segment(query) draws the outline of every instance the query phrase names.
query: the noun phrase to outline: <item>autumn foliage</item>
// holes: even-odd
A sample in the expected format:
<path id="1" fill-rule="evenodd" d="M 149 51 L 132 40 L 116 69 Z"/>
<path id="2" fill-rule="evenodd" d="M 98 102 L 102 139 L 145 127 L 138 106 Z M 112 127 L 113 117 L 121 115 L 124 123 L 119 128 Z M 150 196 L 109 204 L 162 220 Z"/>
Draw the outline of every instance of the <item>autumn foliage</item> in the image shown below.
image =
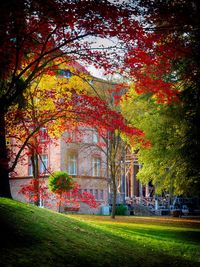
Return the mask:
<path id="1" fill-rule="evenodd" d="M 30 203 L 34 203 L 39 202 L 40 198 L 43 201 L 47 199 L 49 196 L 49 194 L 47 192 L 47 187 L 44 181 L 43 180 L 35 179 L 31 179 L 28 184 L 26 184 L 22 185 L 18 193 L 24 195 L 25 199 Z"/>
<path id="2" fill-rule="evenodd" d="M 145 147 L 144 133 L 138 129 L 129 125 L 117 109 L 111 109 L 109 103 L 88 93 L 88 81 L 86 75 L 81 76 L 84 70 L 77 67 L 78 62 L 85 64 L 91 64 L 98 68 L 102 67 L 106 72 L 112 74 L 117 72 L 136 83 L 135 90 L 140 94 L 150 93 L 159 103 L 171 103 L 178 100 L 181 89 L 176 78 L 173 67 L 175 61 L 187 56 L 190 52 L 187 46 L 173 36 L 164 32 L 157 33 L 152 29 L 148 29 L 149 20 L 156 21 L 153 15 L 140 20 L 143 9 L 125 1 L 121 3 L 105 1 L 22 1 L 7 0 L 1 3 L 1 13 L 0 20 L 3 31 L 1 31 L 0 68 L 1 87 L 0 102 L 1 109 L 0 116 L 0 172 L 2 177 L 0 181 L 0 196 L 10 196 L 8 172 L 13 171 L 25 148 L 29 148 L 25 153 L 40 153 L 42 146 L 38 141 L 40 129 L 44 127 L 48 128 L 49 137 L 48 142 L 61 136 L 70 126 L 77 129 L 82 124 L 92 126 L 105 133 L 118 131 L 126 136 L 130 143 L 141 142 Z M 8 151 L 6 144 L 6 136 L 17 140 L 15 151 Z M 74 83 L 70 85 L 70 83 L 60 75 L 63 70 L 70 70 L 73 74 Z M 84 81 L 81 86 L 77 86 L 77 79 L 79 75 Z M 115 93 L 113 99 L 117 105 L 121 97 Z M 146 1 L 137 1 L 141 3 Z"/>
<path id="3" fill-rule="evenodd" d="M 128 48 L 131 44 L 134 38 L 138 39 L 141 35 L 139 22 L 132 15 L 137 13 L 134 9 L 125 4 L 118 5 L 114 3 L 99 1 L 59 1 L 55 0 L 51 1 L 17 1 L 9 0 L 7 1 L 1 1 L 0 7 L 1 7 L 0 25 L 3 30 L 1 31 L 0 68 L 1 87 L 0 102 L 1 109 L 0 116 L 0 170 L 1 176 L 0 183 L 0 195 L 10 197 L 9 181 L 8 172 L 13 170 L 19 155 L 17 155 L 11 168 L 8 165 L 9 160 L 6 145 L 6 122 L 7 111 L 11 108 L 15 107 L 16 102 L 19 106 L 19 109 L 24 106 L 23 95 L 28 88 L 43 74 L 56 75 L 62 63 L 70 64 L 77 60 L 90 64 L 94 63 L 96 67 L 103 67 L 111 72 L 119 68 L 123 60 L 124 56 L 117 52 Z M 104 46 L 98 45 L 94 45 L 96 38 L 103 39 L 117 38 L 118 45 L 111 43 Z M 41 121 L 39 121 L 36 127 L 35 123 L 31 136 L 41 127 Z M 27 133 L 23 134 L 24 145 L 21 150 L 25 147 L 30 138 L 26 137 Z M 41 116 L 48 120 L 48 111 Z M 18 112 L 16 119 L 21 118 L 22 114 Z M 63 105 L 57 105 L 59 112 Z M 25 128 L 28 133 L 27 124 Z M 14 128 L 16 124 L 10 127 Z M 30 123 L 26 120 L 26 124 Z"/>
<path id="4" fill-rule="evenodd" d="M 22 185 L 18 193 L 23 195 L 29 203 L 34 203 L 38 202 L 39 204 L 42 203 L 42 206 L 49 208 L 55 208 L 60 209 L 61 206 L 67 211 L 79 210 L 81 202 L 87 204 L 91 208 L 95 208 L 99 207 L 99 203 L 95 199 L 95 198 L 91 193 L 87 192 L 82 192 L 77 182 L 73 182 L 68 190 L 61 190 L 61 189 L 53 191 L 47 185 L 44 177 L 39 179 L 34 179 L 30 180 L 27 184 Z"/>

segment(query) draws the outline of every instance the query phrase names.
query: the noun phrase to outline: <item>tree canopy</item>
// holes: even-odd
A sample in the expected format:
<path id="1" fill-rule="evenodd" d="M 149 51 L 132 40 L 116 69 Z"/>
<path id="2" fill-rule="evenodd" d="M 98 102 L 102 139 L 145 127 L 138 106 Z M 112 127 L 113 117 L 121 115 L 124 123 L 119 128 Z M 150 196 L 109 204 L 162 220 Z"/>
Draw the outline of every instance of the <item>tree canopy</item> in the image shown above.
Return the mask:
<path id="1" fill-rule="evenodd" d="M 136 94 L 131 96 L 132 106 L 135 121 L 136 125 L 144 131 L 152 143 L 152 147 L 147 151 L 140 151 L 139 158 L 144 165 L 139 175 L 142 178 L 148 180 L 154 179 L 159 180 L 161 187 L 169 186 L 169 176 L 173 181 L 178 193 L 193 194 L 199 194 L 200 172 L 198 163 L 200 148 L 199 136 L 200 131 L 199 114 L 199 90 L 200 86 L 199 75 L 199 49 L 200 45 L 199 12 L 199 5 L 197 1 L 157 1 L 141 0 L 140 5 L 144 7 L 143 12 L 146 23 L 146 30 L 150 32 L 151 40 L 148 44 L 147 49 L 127 59 L 131 65 L 134 63 L 138 55 L 140 56 L 142 69 L 139 67 L 137 74 L 138 79 L 135 84 L 135 89 L 141 96 Z M 155 105 L 155 100 L 159 104 Z"/>
<path id="2" fill-rule="evenodd" d="M 8 157 L 6 143 L 6 122 L 10 109 L 15 109 L 16 103 L 21 112 L 26 103 L 24 95 L 43 75 L 56 75 L 62 68 L 62 64 L 72 65 L 78 61 L 104 68 L 109 73 L 117 72 L 128 79 L 134 81 L 136 92 L 148 100 L 144 104 L 146 111 L 142 110 L 144 117 L 140 117 L 141 105 L 138 109 L 137 114 L 139 122 L 135 121 L 134 126 L 128 125 L 119 111 L 109 109 L 109 104 L 99 97 L 83 92 L 75 94 L 60 85 L 67 101 L 54 103 L 48 98 L 48 102 L 43 102 L 41 111 L 45 118 L 49 117 L 46 110 L 56 106 L 60 117 L 64 117 L 63 109 L 79 113 L 79 119 L 89 125 L 93 125 L 98 122 L 99 127 L 104 127 L 113 132 L 117 129 L 123 132 L 134 142 L 136 136 L 143 137 L 143 132 L 136 128 L 137 124 L 149 134 L 152 144 L 157 147 L 156 151 L 163 161 L 156 160 L 161 174 L 165 168 L 172 168 L 172 157 L 177 162 L 183 162 L 179 177 L 184 173 L 184 181 L 192 181 L 198 189 L 200 171 L 199 167 L 200 141 L 199 86 L 200 54 L 199 5 L 197 1 L 162 1 L 138 0 L 134 5 L 131 0 L 120 3 L 116 1 L 76 1 L 54 0 L 50 1 L 28 0 L 11 0 L 0 2 L 1 13 L 0 20 L 0 39 L 1 43 L 0 56 L 0 104 L 1 108 L 0 117 L 0 171 L 1 175 L 0 184 L 0 195 L 10 197 L 8 173 Z M 55 95 L 55 91 L 51 88 L 49 96 Z M 180 140 L 181 144 L 177 146 L 176 139 Z M 167 160 L 163 155 L 167 152 Z M 80 76 L 80 69 L 76 74 Z M 90 112 L 90 121 L 87 117 Z M 71 89 L 76 88 L 75 83 Z M 115 98 L 119 97 L 115 92 Z M 49 81 L 53 82 L 53 77 Z M 169 124 L 174 130 L 170 129 Z"/>
<path id="3" fill-rule="evenodd" d="M 60 1 L 56 0 L 50 1 L 23 1 L 9 0 L 0 4 L 1 12 L 0 26 L 1 30 L 0 69 L 0 103 L 1 107 L 0 118 L 0 170 L 1 174 L 0 185 L 0 195 L 5 196 L 10 196 L 8 173 L 8 158 L 6 146 L 6 127 L 5 117 L 9 108 L 16 103 L 20 103 L 23 107 L 23 94 L 38 77 L 43 74 L 50 74 L 53 76 L 63 62 L 70 64 L 76 60 L 80 60 L 89 63 L 93 62 L 97 66 L 103 67 L 111 71 L 119 67 L 124 55 L 118 51 L 126 50 L 133 44 L 133 40 L 141 36 L 140 25 L 133 15 L 135 13 L 134 9 L 124 4 L 119 5 L 106 1 Z M 95 38 L 108 39 L 117 38 L 117 44 L 113 45 L 99 45 L 95 42 Z"/>

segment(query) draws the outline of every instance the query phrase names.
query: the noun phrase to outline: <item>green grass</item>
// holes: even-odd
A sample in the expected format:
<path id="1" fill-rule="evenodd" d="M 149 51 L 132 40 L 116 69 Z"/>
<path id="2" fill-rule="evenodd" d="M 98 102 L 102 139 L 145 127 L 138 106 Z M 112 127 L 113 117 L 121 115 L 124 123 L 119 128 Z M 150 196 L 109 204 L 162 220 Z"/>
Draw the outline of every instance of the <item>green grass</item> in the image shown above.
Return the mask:
<path id="1" fill-rule="evenodd" d="M 67 266 L 121 266 L 119 267 L 134 266 L 200 266 L 200 221 L 177 219 L 166 219 L 147 217 L 118 217 L 114 220 L 104 216 L 68 215 L 60 214 L 44 209 L 42 209 L 15 201 L 0 198 L 0 236 L 1 240 L 0 259 L 0 266 L 23 266 L 30 267 L 54 266 L 58 267 Z"/>

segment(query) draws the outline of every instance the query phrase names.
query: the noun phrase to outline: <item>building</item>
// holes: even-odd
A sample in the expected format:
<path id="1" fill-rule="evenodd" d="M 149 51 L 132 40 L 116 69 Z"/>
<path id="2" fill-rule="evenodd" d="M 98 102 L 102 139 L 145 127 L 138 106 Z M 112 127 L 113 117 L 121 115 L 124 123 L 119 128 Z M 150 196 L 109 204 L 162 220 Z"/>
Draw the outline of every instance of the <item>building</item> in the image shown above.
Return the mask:
<path id="1" fill-rule="evenodd" d="M 137 153 L 133 153 L 128 145 L 127 147 L 126 145 L 125 151 L 122 162 L 121 163 L 121 179 L 119 188 L 118 193 L 118 201 L 121 202 L 126 202 L 133 201 L 139 204 L 143 204 L 145 205 L 149 203 L 152 203 L 152 199 L 154 195 L 154 189 L 150 182 L 149 184 L 143 185 L 137 178 L 137 174 L 142 166 L 142 165 L 138 163 L 137 157 Z"/>
<path id="2" fill-rule="evenodd" d="M 104 142 L 94 129 L 86 127 L 79 128 L 78 131 L 65 132 L 61 138 L 55 140 L 53 139 L 50 140 L 46 129 L 41 127 L 38 135 L 36 138 L 40 145 L 40 151 L 37 157 L 40 177 L 40 181 L 44 181 L 47 185 L 49 175 L 55 171 L 65 171 L 69 173 L 80 186 L 81 190 L 84 192 L 88 192 L 94 195 L 97 202 L 101 205 L 106 205 L 111 202 L 112 191 L 110 191 L 109 178 L 106 153 L 98 146 Z M 119 174 L 118 187 L 118 197 L 117 201 L 120 203 L 125 203 L 128 198 L 148 196 L 148 192 L 147 187 L 143 187 L 136 179 L 136 175 L 140 166 L 136 162 L 134 157 L 130 155 L 130 151 L 127 150 L 125 158 L 121 163 L 121 174 Z M 31 160 L 33 155 L 27 147 L 24 151 L 22 156 L 15 169 L 15 175 L 10 176 L 11 190 L 13 198 L 22 201 L 26 201 L 25 197 L 19 193 L 21 186 L 30 182 L 34 175 L 33 165 Z M 74 63 L 69 69 L 59 71 L 61 76 L 69 80 L 73 75 L 70 68 L 76 69 L 80 72 L 85 72 L 84 68 Z M 108 90 L 114 84 L 109 84 L 105 85 L 105 80 L 102 86 L 100 79 L 94 81 L 93 78 L 89 77 L 89 81 L 98 88 L 98 95 L 100 91 L 106 98 L 105 89 L 106 85 Z M 96 209 L 96 210 L 88 208 L 85 204 L 81 204 L 79 212 L 86 213 L 100 213 L 100 208 Z M 12 140 L 10 144 L 13 150 L 17 149 L 16 145 L 12 147 L 16 140 Z M 40 204 L 45 206 L 45 202 Z"/>
<path id="3" fill-rule="evenodd" d="M 79 134 L 72 132 L 65 133 L 63 137 L 52 141 L 54 142 L 47 142 L 48 137 L 42 137 L 40 141 L 43 143 L 43 148 L 39 157 L 39 172 L 41 176 L 40 180 L 44 180 L 47 185 L 49 173 L 56 171 L 65 171 L 69 173 L 80 186 L 80 190 L 93 194 L 96 200 L 100 205 L 98 209 L 93 209 L 82 203 L 79 212 L 82 213 L 100 213 L 100 209 L 102 205 L 108 205 L 108 186 L 107 179 L 106 156 L 98 147 L 99 139 L 100 138 L 94 129 L 89 128 L 85 128 L 79 129 Z M 31 164 L 30 158 L 25 151 L 21 161 L 20 160 L 15 169 L 15 175 L 10 178 L 11 190 L 13 198 L 24 202 L 27 201 L 23 194 L 19 193 L 22 185 L 28 184 L 33 177 L 33 168 Z M 45 202 L 41 204 L 45 207 Z M 41 131 L 45 131 L 44 127 Z M 55 205 L 53 209 L 56 209 Z"/>

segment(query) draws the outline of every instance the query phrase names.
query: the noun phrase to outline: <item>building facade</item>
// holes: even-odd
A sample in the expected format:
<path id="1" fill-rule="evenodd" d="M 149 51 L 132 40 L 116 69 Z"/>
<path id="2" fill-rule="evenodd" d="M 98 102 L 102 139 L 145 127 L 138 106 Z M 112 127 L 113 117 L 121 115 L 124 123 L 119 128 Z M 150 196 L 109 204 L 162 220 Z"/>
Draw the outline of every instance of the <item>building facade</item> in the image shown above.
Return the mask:
<path id="1" fill-rule="evenodd" d="M 81 204 L 80 213 L 100 213 L 101 206 L 110 204 L 112 196 L 112 187 L 109 183 L 109 167 L 107 163 L 106 150 L 100 146 L 105 145 L 103 140 L 93 128 L 83 127 L 76 131 L 66 132 L 61 138 L 54 140 L 49 137 L 46 129 L 44 127 L 40 129 L 39 139 L 40 151 L 38 156 L 39 180 L 43 181 L 48 185 L 48 178 L 51 173 L 57 171 L 66 171 L 79 185 L 81 191 L 91 193 L 99 204 L 99 209 L 91 209 L 85 204 Z M 127 199 L 135 197 L 144 197 L 149 196 L 150 191 L 148 185 L 144 186 L 137 181 L 137 173 L 140 167 L 138 164 L 134 154 L 131 154 L 127 148 L 124 159 L 121 163 L 121 165 L 118 183 L 118 192 L 117 203 L 125 203 Z M 15 174 L 10 176 L 11 191 L 13 198 L 22 201 L 27 201 L 24 195 L 20 193 L 21 186 L 28 184 L 32 179 L 34 175 L 33 165 L 31 159 L 32 154 L 30 152 L 28 148 L 24 150 L 24 151 L 15 169 Z M 71 71 L 67 69 L 60 72 L 61 76 L 69 80 L 72 76 Z M 15 139 L 10 142 L 11 151 L 12 150 L 15 155 L 20 146 L 15 146 Z M 91 78 L 90 82 L 94 82 L 96 87 L 102 90 L 102 86 L 100 80 Z M 77 63 L 73 67 L 84 73 L 87 72 L 83 69 Z M 41 205 L 45 206 L 44 201 Z M 56 210 L 56 206 L 52 207 Z"/>
<path id="2" fill-rule="evenodd" d="M 146 200 L 147 202 L 152 200 L 154 194 L 154 190 L 153 186 L 149 183 L 145 185 L 140 182 L 137 178 L 137 174 L 142 166 L 142 165 L 138 163 L 137 157 L 137 153 L 133 153 L 130 148 L 129 146 L 126 146 L 124 155 L 123 159 L 121 163 L 121 177 L 120 184 L 118 187 L 118 202 L 125 202 L 129 203 L 129 201 L 135 201 L 138 203 L 142 202 Z"/>
<path id="3" fill-rule="evenodd" d="M 79 129 L 79 132 L 69 132 L 64 134 L 63 137 L 57 140 L 53 140 L 46 142 L 47 140 L 40 140 L 42 149 L 38 159 L 39 159 L 38 166 L 39 166 L 40 180 L 48 184 L 48 177 L 52 172 L 59 171 L 64 171 L 74 178 L 72 179 L 79 184 L 81 192 L 87 192 L 93 195 L 96 201 L 99 205 L 99 207 L 95 209 L 91 208 L 84 203 L 80 203 L 80 213 L 84 213 L 95 214 L 100 213 L 101 207 L 103 205 L 108 205 L 108 184 L 107 179 L 106 156 L 98 146 L 101 140 L 96 131 L 93 129 L 84 127 L 86 128 Z M 13 198 L 24 202 L 28 201 L 20 191 L 21 187 L 31 181 L 33 177 L 33 169 L 29 155 L 25 152 L 15 169 L 15 174 L 10 177 L 11 190 Z M 52 208 L 56 210 L 56 206 L 52 205 Z M 45 208 L 45 202 L 41 203 Z M 46 129 L 42 129 L 43 132 Z"/>

